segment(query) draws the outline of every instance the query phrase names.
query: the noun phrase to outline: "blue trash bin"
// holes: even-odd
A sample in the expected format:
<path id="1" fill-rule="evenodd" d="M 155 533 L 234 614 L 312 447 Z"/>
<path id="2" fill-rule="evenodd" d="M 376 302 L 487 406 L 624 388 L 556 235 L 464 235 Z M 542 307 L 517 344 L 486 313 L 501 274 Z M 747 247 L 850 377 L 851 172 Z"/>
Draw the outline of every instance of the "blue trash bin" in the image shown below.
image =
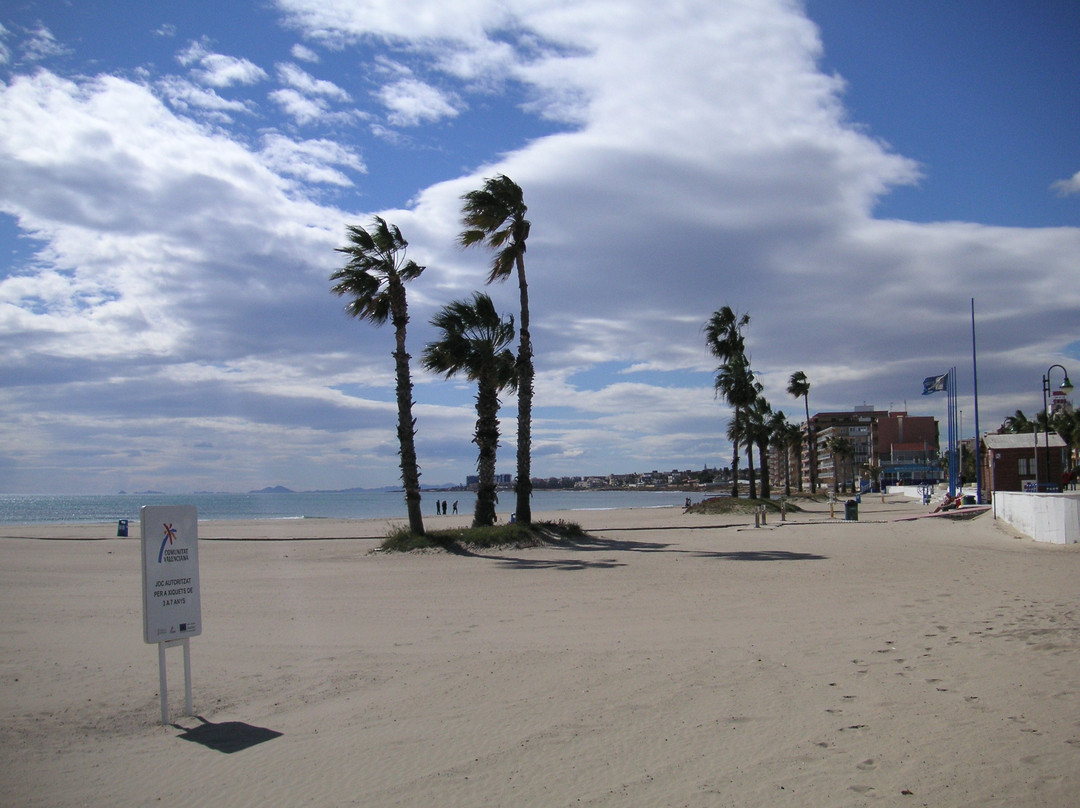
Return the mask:
<path id="1" fill-rule="evenodd" d="M 128 519 L 119 519 L 118 522 L 117 533 L 117 537 L 128 537 Z"/>

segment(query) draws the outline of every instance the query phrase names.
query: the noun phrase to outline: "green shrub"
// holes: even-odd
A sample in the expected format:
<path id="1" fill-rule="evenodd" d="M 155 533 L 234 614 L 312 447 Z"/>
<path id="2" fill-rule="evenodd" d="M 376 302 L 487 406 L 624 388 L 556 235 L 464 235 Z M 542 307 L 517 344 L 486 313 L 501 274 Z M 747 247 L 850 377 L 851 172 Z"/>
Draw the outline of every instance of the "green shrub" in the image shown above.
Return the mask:
<path id="1" fill-rule="evenodd" d="M 711 497 L 691 506 L 688 512 L 704 514 L 751 514 L 763 505 L 769 512 L 780 512 L 780 505 L 779 501 L 758 499 L 734 499 L 730 497 Z M 789 499 L 787 503 L 787 511 L 793 512 L 802 510 Z"/>
<path id="2" fill-rule="evenodd" d="M 533 547 L 581 537 L 586 535 L 579 525 L 561 520 L 557 522 L 535 522 L 530 525 L 512 523 L 481 527 L 457 528 L 429 532 L 423 536 L 414 535 L 405 525 L 392 530 L 380 546 L 381 550 L 388 552 L 402 552 L 439 549 L 454 553 L 465 553 L 497 547 Z"/>

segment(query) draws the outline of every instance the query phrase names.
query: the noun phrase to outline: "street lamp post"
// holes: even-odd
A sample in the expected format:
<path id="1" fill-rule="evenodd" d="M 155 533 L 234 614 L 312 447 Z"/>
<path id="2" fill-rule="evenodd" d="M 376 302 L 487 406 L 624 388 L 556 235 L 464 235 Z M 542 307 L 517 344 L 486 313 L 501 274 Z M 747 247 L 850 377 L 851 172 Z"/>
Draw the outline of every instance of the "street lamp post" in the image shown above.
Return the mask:
<path id="1" fill-rule="evenodd" d="M 1050 414 L 1049 407 L 1050 381 L 1050 372 L 1055 368 L 1062 369 L 1064 379 L 1059 389 L 1067 394 L 1071 392 L 1074 388 L 1068 376 L 1067 370 L 1061 364 L 1053 364 L 1048 369 L 1042 380 L 1044 404 L 1044 413 L 1046 417 L 1046 426 L 1044 434 L 1045 453 L 1044 460 L 1046 471 L 1045 477 L 1047 489 L 1051 483 L 1049 465 L 1049 448 Z"/>

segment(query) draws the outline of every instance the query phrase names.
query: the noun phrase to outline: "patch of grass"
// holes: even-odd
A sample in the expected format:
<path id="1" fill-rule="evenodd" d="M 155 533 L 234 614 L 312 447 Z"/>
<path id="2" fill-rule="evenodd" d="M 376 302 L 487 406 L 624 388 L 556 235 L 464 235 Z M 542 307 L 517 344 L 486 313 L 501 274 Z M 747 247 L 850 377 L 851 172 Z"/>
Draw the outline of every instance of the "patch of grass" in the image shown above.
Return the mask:
<path id="1" fill-rule="evenodd" d="M 688 512 L 704 514 L 752 514 L 763 505 L 767 511 L 779 513 L 780 509 L 780 503 L 772 500 L 754 499 L 734 499 L 730 497 L 712 497 L 692 505 Z M 793 512 L 802 510 L 793 501 L 787 500 L 787 511 Z"/>
<path id="2" fill-rule="evenodd" d="M 391 531 L 380 546 L 380 550 L 387 552 L 400 552 L 438 550 L 461 554 L 498 547 L 520 548 L 541 546 L 564 540 L 582 537 L 586 535 L 579 525 L 561 520 L 557 522 L 534 522 L 529 526 L 513 523 L 482 527 L 457 528 L 427 532 L 424 536 L 415 535 L 405 526 Z"/>

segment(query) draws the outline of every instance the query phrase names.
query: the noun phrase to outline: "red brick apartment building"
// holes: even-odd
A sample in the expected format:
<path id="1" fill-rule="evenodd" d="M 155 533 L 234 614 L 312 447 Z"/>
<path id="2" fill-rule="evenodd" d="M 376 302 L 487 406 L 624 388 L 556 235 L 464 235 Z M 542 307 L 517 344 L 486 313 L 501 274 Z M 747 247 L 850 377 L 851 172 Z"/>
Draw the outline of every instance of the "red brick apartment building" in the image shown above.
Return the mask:
<path id="1" fill-rule="evenodd" d="M 938 465 L 939 449 L 938 422 L 931 416 L 911 416 L 904 412 L 879 411 L 865 405 L 850 411 L 816 413 L 809 419 L 815 436 L 818 491 L 829 491 L 846 486 L 865 478 L 864 466 L 875 465 L 882 469 L 881 482 L 886 485 L 917 483 L 925 479 L 940 480 L 945 475 Z M 803 453 L 797 468 L 791 470 L 793 491 L 797 488 L 798 474 L 802 476 L 803 490 L 809 491 L 810 449 L 806 439 L 807 428 L 805 422 L 802 426 L 804 437 Z M 784 454 L 774 449 L 770 453 L 770 472 L 774 490 L 782 490 L 784 475 Z M 851 457 L 835 461 L 828 447 L 829 439 L 834 437 L 845 439 L 852 450 Z"/>

